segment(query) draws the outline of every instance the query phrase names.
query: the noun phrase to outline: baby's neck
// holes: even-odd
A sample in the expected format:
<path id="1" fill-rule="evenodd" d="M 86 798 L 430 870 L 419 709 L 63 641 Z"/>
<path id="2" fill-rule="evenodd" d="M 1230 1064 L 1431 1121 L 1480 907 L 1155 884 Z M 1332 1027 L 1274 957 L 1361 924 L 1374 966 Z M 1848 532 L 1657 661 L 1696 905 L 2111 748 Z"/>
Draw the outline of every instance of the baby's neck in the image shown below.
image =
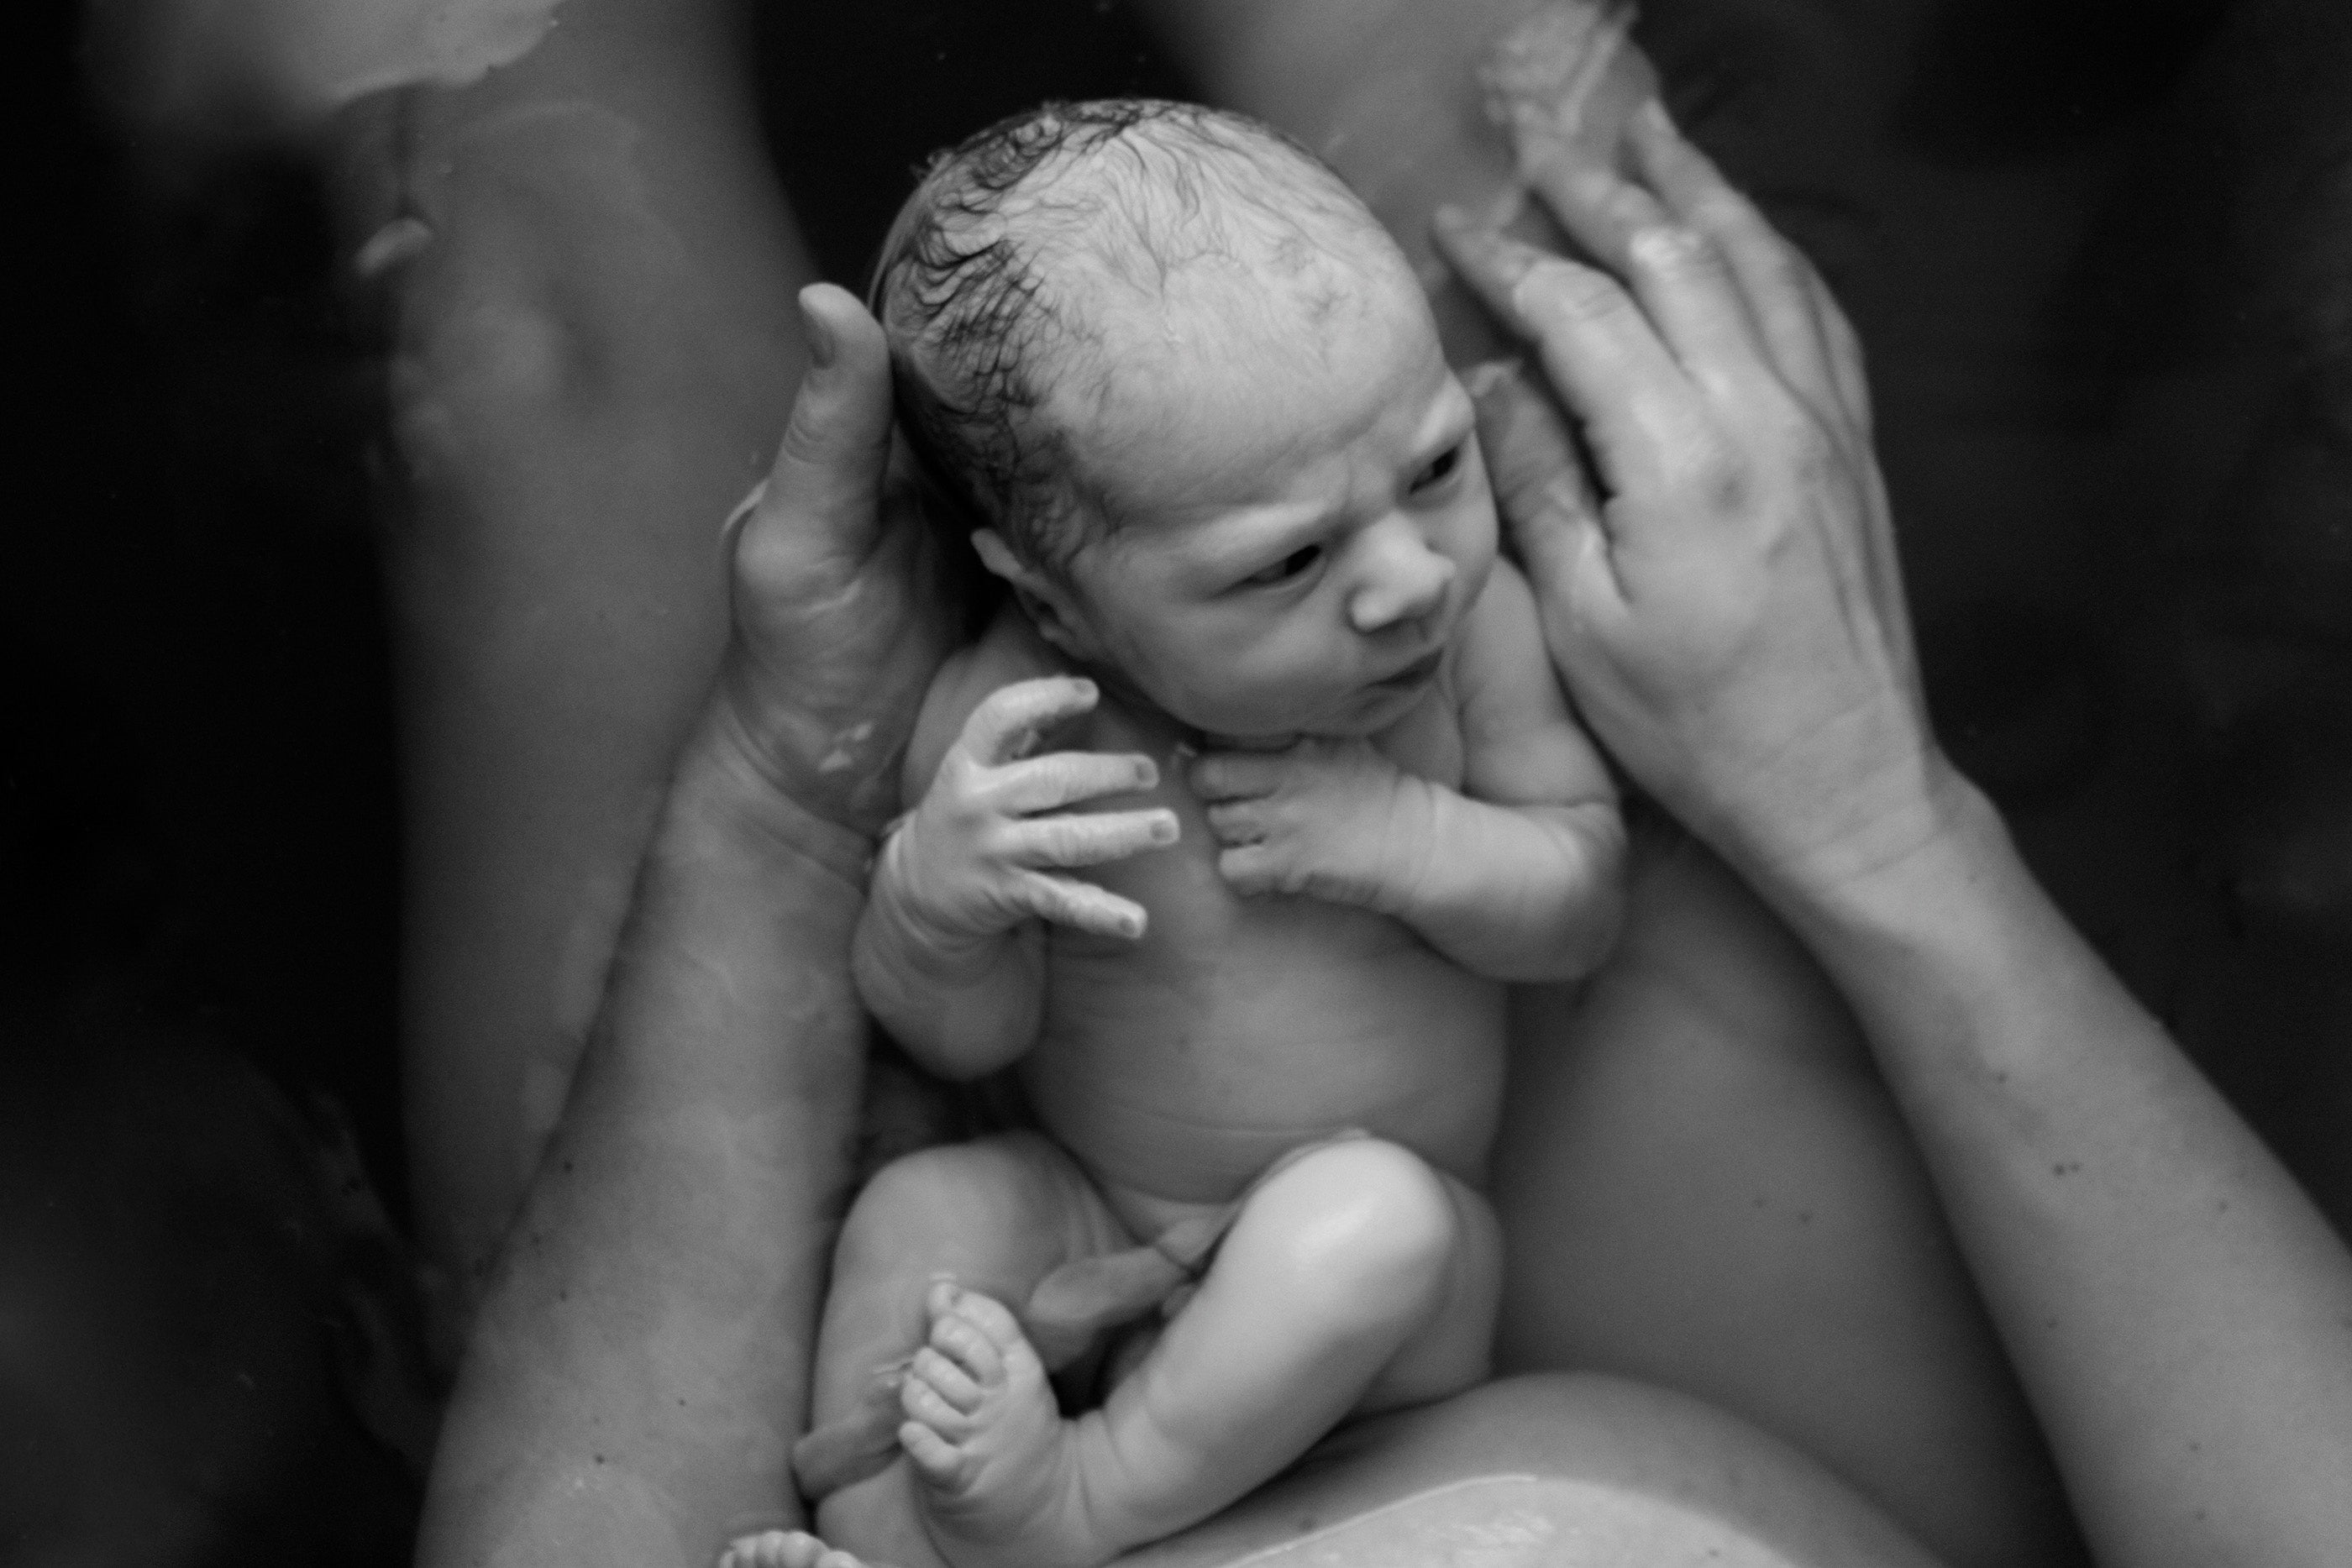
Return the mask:
<path id="1" fill-rule="evenodd" d="M 1251 737 L 1233 736 L 1199 728 L 1168 713 L 1118 670 L 1105 666 L 1087 665 L 1066 660 L 1074 669 L 1096 681 L 1107 696 L 1140 725 L 1171 733 L 1181 745 L 1197 751 L 1280 751 L 1292 746 L 1299 737 L 1294 734 Z"/>

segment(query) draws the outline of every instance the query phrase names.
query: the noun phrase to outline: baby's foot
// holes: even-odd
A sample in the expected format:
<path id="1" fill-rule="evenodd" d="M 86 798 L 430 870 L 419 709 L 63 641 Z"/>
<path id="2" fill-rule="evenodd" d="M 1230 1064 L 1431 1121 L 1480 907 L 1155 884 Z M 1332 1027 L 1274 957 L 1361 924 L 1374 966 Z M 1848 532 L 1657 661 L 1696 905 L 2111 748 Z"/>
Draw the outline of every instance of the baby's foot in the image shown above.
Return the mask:
<path id="1" fill-rule="evenodd" d="M 1092 1568 L 1111 1559 L 1125 1542 L 1106 1539 L 1089 1520 L 1081 1497 L 1073 1424 L 1062 1418 L 1045 1368 L 1010 1312 L 995 1301 L 940 1280 L 925 1301 L 931 1322 L 928 1345 L 915 1354 L 901 1387 L 907 1420 L 899 1439 L 914 1470 L 926 1524 L 934 1544 L 955 1568 Z"/>
<path id="2" fill-rule="evenodd" d="M 758 1535 L 742 1537 L 730 1543 L 719 1558 L 716 1568 L 867 1568 L 862 1561 L 845 1552 L 831 1548 L 816 1537 L 799 1531 L 768 1531 Z"/>

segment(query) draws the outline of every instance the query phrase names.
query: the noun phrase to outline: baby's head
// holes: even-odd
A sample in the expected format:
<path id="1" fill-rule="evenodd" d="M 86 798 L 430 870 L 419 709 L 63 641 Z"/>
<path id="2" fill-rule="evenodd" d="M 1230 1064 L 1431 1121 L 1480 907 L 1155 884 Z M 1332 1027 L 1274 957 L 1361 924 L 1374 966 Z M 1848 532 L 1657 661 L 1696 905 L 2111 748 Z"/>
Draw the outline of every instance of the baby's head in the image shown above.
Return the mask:
<path id="1" fill-rule="evenodd" d="M 936 161 L 894 225 L 877 270 L 873 303 L 891 342 L 902 424 L 934 480 L 969 511 L 974 545 L 989 570 L 1008 581 L 1047 641 L 1190 726 L 1222 736 L 1363 735 L 1385 727 L 1421 699 L 1457 621 L 1482 588 L 1495 554 L 1495 517 L 1466 394 L 1446 367 L 1421 287 L 1401 253 L 1336 174 L 1280 134 L 1244 118 L 1183 104 L 1112 100 L 1045 108 L 984 131 Z"/>

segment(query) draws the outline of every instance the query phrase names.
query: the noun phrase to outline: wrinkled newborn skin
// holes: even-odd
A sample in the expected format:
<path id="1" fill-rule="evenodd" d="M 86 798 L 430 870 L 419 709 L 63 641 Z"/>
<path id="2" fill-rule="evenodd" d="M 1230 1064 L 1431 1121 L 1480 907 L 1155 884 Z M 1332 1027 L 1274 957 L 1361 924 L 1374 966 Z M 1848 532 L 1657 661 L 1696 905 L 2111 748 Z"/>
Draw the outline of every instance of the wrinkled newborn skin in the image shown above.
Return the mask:
<path id="1" fill-rule="evenodd" d="M 1088 877 L 1150 913 L 1139 941 L 1053 930 L 1044 1029 L 1020 1072 L 1045 1124 L 1094 1175 L 1133 1234 L 1156 1235 L 1183 1205 L 1226 1202 L 1287 1147 L 1353 1125 L 1397 1139 L 1465 1181 L 1478 1181 L 1501 1091 L 1501 987 L 1462 969 L 1388 915 L 1318 898 L 1252 897 L 1220 875 L 1221 837 L 1184 775 L 1183 747 L 1360 738 L 1404 770 L 1459 790 L 1465 759 L 1456 714 L 1460 631 L 1496 569 L 1496 523 L 1465 393 L 1444 364 L 1417 288 L 1393 272 L 1368 269 L 1341 298 L 1327 336 L 1297 331 L 1214 348 L 1222 277 L 1171 303 L 1170 336 L 1156 342 L 1140 311 L 1118 323 L 1115 352 L 1135 368 L 1113 385 L 1177 383 L 1181 394 L 1155 410 L 1115 392 L 1087 424 L 1077 450 L 1124 455 L 1114 484 L 1125 514 L 1145 519 L 1074 566 L 1075 592 L 1031 581 L 1066 648 L 1053 650 L 1018 614 L 1006 616 L 953 681 L 958 706 L 982 689 L 1075 665 L 1099 679 L 1107 695 L 1058 742 L 1074 749 L 1153 757 L 1160 782 L 1115 805 L 1171 810 L 1181 827 L 1177 845 L 1094 868 Z M 1405 473 L 1413 525 L 1387 517 L 1346 541 L 1323 537 L 1331 512 L 1372 513 Z M 1343 549 L 1380 558 L 1352 607 L 1371 630 L 1350 625 L 1333 558 Z M 1293 279 L 1300 318 L 1318 295 Z M 1229 591 L 1254 573 L 1276 580 Z"/>
<path id="2" fill-rule="evenodd" d="M 827 1541 L 883 1561 L 1090 1565 L 1207 1515 L 1279 1469 L 1346 1414 L 1439 1398 L 1485 1376 L 1500 1266 L 1496 1228 L 1479 1188 L 1502 1093 L 1504 979 L 1585 973 L 1614 936 L 1623 837 L 1607 776 L 1553 682 L 1524 580 L 1496 555 L 1496 521 L 1465 392 L 1445 364 L 1424 297 L 1394 246 L 1349 197 L 1349 211 L 1256 236 L 1244 220 L 1162 268 L 1046 274 L 1085 352 L 1052 361 L 1037 418 L 1100 525 L 1051 570 L 1013 529 L 982 528 L 974 544 L 1017 600 L 934 684 L 908 757 L 908 798 L 924 803 L 885 845 L 856 953 L 861 994 L 911 1053 L 944 1076 L 971 1077 L 1014 1063 L 1044 1131 L 915 1155 L 877 1178 L 846 1225 L 819 1354 L 819 1434 L 870 1404 L 875 1369 L 915 1354 L 894 1417 L 910 1465 L 835 1492 L 818 1516 Z M 1098 1409 L 1065 1421 L 1019 1313 L 1054 1269 L 1228 1217 L 1213 1265 Z M 785 1563 L 806 1547 L 776 1539 L 744 1560 Z M 1216 224 L 1216 188 L 1191 198 Z M 1063 756 L 1027 755 L 1046 734 Z"/>

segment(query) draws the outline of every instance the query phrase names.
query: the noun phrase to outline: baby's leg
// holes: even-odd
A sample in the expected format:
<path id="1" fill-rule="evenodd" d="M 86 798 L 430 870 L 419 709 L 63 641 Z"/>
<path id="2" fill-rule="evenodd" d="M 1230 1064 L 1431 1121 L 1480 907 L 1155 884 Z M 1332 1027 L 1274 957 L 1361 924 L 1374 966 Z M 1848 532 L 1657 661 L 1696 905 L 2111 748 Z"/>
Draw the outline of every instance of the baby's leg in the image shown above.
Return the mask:
<path id="1" fill-rule="evenodd" d="M 1130 1545 L 1164 1536 L 1211 1514 L 1278 1472 L 1350 1411 L 1434 1399 L 1484 1377 L 1499 1280 L 1498 1232 L 1483 1199 L 1397 1145 L 1366 1139 L 1316 1150 L 1267 1180 L 1244 1207 L 1197 1293 L 1100 1410 L 1063 1421 L 1034 1354 L 1009 1313 L 993 1302 L 948 1285 L 935 1292 L 932 1345 L 945 1354 L 919 1363 L 908 1383 L 904 1442 L 922 1484 L 933 1539 L 956 1568 L 1093 1568 Z"/>
<path id="2" fill-rule="evenodd" d="M 933 1330 L 926 1299 L 934 1280 L 942 1273 L 1003 1301 L 1024 1302 L 1037 1281 L 1066 1261 L 1129 1245 L 1117 1219 L 1067 1155 L 1036 1134 L 1020 1133 L 921 1151 L 884 1167 L 856 1198 L 838 1242 L 818 1345 L 813 1393 L 813 1431 L 854 1416 L 873 1390 L 877 1373 L 917 1354 Z M 920 1568 L 942 1561 L 925 1532 L 906 1462 L 898 1459 L 878 1473 L 816 1500 L 816 1530 L 827 1543 L 898 1568 Z"/>

